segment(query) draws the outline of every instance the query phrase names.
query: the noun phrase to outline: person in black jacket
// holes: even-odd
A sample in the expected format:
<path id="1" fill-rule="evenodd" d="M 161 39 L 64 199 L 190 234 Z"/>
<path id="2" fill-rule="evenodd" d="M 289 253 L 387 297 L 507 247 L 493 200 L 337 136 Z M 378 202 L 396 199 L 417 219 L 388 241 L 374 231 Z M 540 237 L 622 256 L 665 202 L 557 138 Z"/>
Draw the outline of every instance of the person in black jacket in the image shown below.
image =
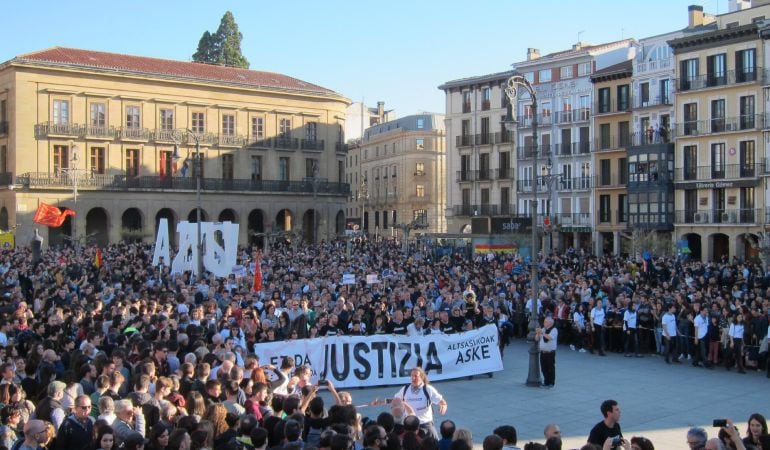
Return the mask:
<path id="1" fill-rule="evenodd" d="M 56 450 L 66 450 L 86 448 L 91 442 L 93 431 L 93 424 L 90 417 L 91 403 L 89 396 L 81 395 L 76 398 L 73 413 L 65 419 L 58 431 L 56 441 Z"/>

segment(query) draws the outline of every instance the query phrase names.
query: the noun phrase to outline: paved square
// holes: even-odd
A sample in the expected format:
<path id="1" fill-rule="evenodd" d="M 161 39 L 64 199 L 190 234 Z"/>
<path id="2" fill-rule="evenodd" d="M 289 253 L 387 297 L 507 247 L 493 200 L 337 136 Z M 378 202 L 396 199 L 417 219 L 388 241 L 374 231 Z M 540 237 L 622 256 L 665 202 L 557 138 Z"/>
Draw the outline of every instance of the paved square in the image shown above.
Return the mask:
<path id="1" fill-rule="evenodd" d="M 692 367 L 689 363 L 667 365 L 661 357 L 629 358 L 610 353 L 604 358 L 586 353 L 573 352 L 561 345 L 557 354 L 556 388 L 549 390 L 524 386 L 528 370 L 528 346 L 522 341 L 515 341 L 505 350 L 504 361 L 505 369 L 490 379 L 483 374 L 471 380 L 464 379 L 439 382 L 434 384 L 449 402 L 447 416 L 436 416 L 436 426 L 444 417 L 454 420 L 457 425 L 471 430 L 476 448 L 481 448 L 481 442 L 497 425 L 510 424 L 517 428 L 520 447 L 531 440 L 543 443 L 543 427 L 552 421 L 561 427 L 565 449 L 578 448 L 584 444 L 592 426 L 601 420 L 600 403 L 609 397 L 618 401 L 622 412 L 620 423 L 627 438 L 637 435 L 651 439 L 657 450 L 687 450 L 685 431 L 692 426 L 703 426 L 712 438 L 719 431 L 711 427 L 712 419 L 729 417 L 738 424 L 741 436 L 745 435 L 746 421 L 751 413 L 758 412 L 770 418 L 770 381 L 763 372 L 750 372 L 745 375 L 719 368 L 712 370 Z M 359 405 L 378 397 L 391 397 L 399 387 L 392 386 L 386 388 L 352 389 L 354 403 Z M 384 407 L 362 408 L 362 415 L 375 418 Z"/>

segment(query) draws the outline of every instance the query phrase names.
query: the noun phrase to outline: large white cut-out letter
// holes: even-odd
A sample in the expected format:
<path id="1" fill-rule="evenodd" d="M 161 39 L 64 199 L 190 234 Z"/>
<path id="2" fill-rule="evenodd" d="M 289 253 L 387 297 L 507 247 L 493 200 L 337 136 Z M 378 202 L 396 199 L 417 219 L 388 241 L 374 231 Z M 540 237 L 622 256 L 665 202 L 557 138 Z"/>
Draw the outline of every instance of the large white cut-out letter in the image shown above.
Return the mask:
<path id="1" fill-rule="evenodd" d="M 205 222 L 202 225 L 202 231 L 204 247 L 204 258 L 203 260 L 205 269 L 219 277 L 227 277 L 231 272 L 237 260 L 237 247 L 239 226 L 230 222 L 219 223 Z M 215 239 L 216 232 L 221 232 L 224 249 Z"/>
<path id="2" fill-rule="evenodd" d="M 159 220 L 158 231 L 153 255 L 152 266 L 157 267 L 161 262 L 161 257 L 164 265 L 168 266 L 170 262 L 169 238 L 168 227 L 168 218 L 162 218 Z"/>
<path id="3" fill-rule="evenodd" d="M 179 237 L 179 250 L 173 261 L 172 266 L 171 273 L 181 273 L 190 270 L 197 275 L 197 253 L 198 249 L 197 240 L 197 225 L 188 221 L 182 221 L 177 224 L 177 230 Z"/>

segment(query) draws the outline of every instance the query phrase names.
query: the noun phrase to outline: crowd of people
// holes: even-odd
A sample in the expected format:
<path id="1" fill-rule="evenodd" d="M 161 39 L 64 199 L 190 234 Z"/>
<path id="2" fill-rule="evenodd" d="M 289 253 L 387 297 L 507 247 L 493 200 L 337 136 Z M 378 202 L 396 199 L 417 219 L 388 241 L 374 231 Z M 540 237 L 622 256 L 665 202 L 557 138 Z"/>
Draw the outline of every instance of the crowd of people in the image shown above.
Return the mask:
<path id="1" fill-rule="evenodd" d="M 536 332 L 527 328 L 531 313 L 559 332 L 559 345 L 600 355 L 615 351 L 629 356 L 662 355 L 668 363 L 690 359 L 697 365 L 769 371 L 766 348 L 770 310 L 770 276 L 758 263 L 737 261 L 691 262 L 661 258 L 644 263 L 617 257 L 598 258 L 574 249 L 539 260 L 540 284 L 535 294 L 525 262 L 512 255 L 447 256 L 433 260 L 426 254 L 405 257 L 394 242 L 357 241 L 349 258 L 344 241 L 299 246 L 277 241 L 263 254 L 246 247 L 238 249 L 239 264 L 258 261 L 263 279 L 257 287 L 252 276 L 220 278 L 171 272 L 169 266 L 152 267 L 152 246 L 140 243 L 121 243 L 100 249 L 64 247 L 50 248 L 37 255 L 26 246 L 0 251 L 0 449 L 136 449 L 171 450 L 279 448 L 468 450 L 469 439 L 447 422 L 433 428 L 433 404 L 443 413 L 449 405 L 420 369 L 412 371 L 412 382 L 383 403 L 391 409 L 372 419 L 363 418 L 347 392 L 337 392 L 332 383 L 311 384 L 311 368 L 286 359 L 277 367 L 261 363 L 256 343 L 343 335 L 456 333 L 489 324 L 498 325 L 501 352 L 510 341 Z M 516 446 L 516 428 L 504 425 L 483 440 L 485 450 Z M 647 449 L 653 447 L 633 440 L 614 442 L 609 435 L 589 445 Z M 755 438 L 752 430 L 745 448 L 770 448 Z M 334 404 L 325 405 L 318 389 L 331 392 Z M 379 282 L 367 284 L 368 274 L 378 274 Z M 352 284 L 343 283 L 344 274 L 356 276 Z M 762 417 L 762 434 L 768 429 Z"/>

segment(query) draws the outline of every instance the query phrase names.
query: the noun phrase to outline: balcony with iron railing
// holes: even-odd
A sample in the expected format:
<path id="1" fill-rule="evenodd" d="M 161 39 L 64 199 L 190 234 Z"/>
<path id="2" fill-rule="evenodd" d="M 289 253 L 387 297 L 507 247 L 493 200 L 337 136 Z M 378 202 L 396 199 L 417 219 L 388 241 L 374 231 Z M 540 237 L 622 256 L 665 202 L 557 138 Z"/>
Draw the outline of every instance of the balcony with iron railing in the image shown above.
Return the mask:
<path id="1" fill-rule="evenodd" d="M 765 172 L 765 163 L 755 163 L 753 164 L 729 164 L 706 166 L 686 166 L 683 168 L 675 168 L 674 182 L 696 181 L 707 181 L 727 179 L 756 178 Z"/>
<path id="2" fill-rule="evenodd" d="M 598 175 L 594 176 L 593 186 L 598 189 L 609 189 L 622 188 L 626 186 L 628 182 L 628 176 L 624 173 L 620 173 L 612 172 Z"/>
<path id="3" fill-rule="evenodd" d="M 741 208 L 741 209 L 679 210 L 675 211 L 675 223 L 680 224 L 707 225 L 719 225 L 721 226 L 733 224 L 740 225 L 757 224 L 762 222 L 763 217 L 761 209 L 757 208 Z"/>
<path id="4" fill-rule="evenodd" d="M 87 125 L 83 127 L 84 136 L 85 138 L 108 139 L 110 140 L 115 138 L 116 133 L 114 127 L 105 126 L 101 125 Z"/>
<path id="5" fill-rule="evenodd" d="M 508 167 L 510 168 L 501 168 L 495 169 L 494 177 L 498 180 L 514 180 L 516 169 Z"/>
<path id="6" fill-rule="evenodd" d="M 669 94 L 668 95 L 650 96 L 646 98 L 642 97 L 633 97 L 633 108 L 638 109 L 661 106 L 673 106 L 673 95 Z"/>
<path id="7" fill-rule="evenodd" d="M 457 182 L 489 181 L 492 179 L 492 175 L 493 173 L 491 169 L 483 169 L 481 170 L 473 170 L 457 171 Z"/>
<path id="8" fill-rule="evenodd" d="M 635 75 L 662 70 L 672 69 L 674 65 L 674 60 L 673 56 L 668 58 L 639 62 L 635 63 L 634 68 L 634 75 Z"/>
<path id="9" fill-rule="evenodd" d="M 531 145 L 526 146 L 517 146 L 517 159 L 533 159 L 535 155 L 535 148 Z M 537 149 L 538 158 L 544 158 L 548 156 L 550 152 L 552 147 L 549 145 L 539 145 Z"/>
<path id="10" fill-rule="evenodd" d="M 500 215 L 517 215 L 517 205 L 515 204 L 500 204 L 499 207 L 499 211 Z"/>
<path id="11" fill-rule="evenodd" d="M 675 214 L 672 212 L 648 212 L 644 213 L 628 213 L 628 225 L 634 228 L 647 229 L 669 230 L 673 230 L 674 219 Z"/>
<path id="12" fill-rule="evenodd" d="M 233 134 L 218 134 L 218 145 L 222 146 L 235 147 L 243 147 L 246 142 L 246 137 L 241 135 Z"/>
<path id="13" fill-rule="evenodd" d="M 310 139 L 302 139 L 300 146 L 302 150 L 315 151 L 323 151 L 325 147 L 324 140 Z"/>
<path id="14" fill-rule="evenodd" d="M 186 131 L 170 129 L 157 129 L 152 132 L 152 140 L 156 142 L 163 142 L 174 143 L 182 137 Z"/>
<path id="15" fill-rule="evenodd" d="M 727 118 L 715 118 L 704 120 L 695 120 L 679 122 L 674 124 L 674 133 L 675 137 L 682 137 L 697 136 L 707 134 L 714 134 L 757 130 L 764 126 L 765 122 L 765 114 L 750 114 Z"/>
<path id="16" fill-rule="evenodd" d="M 564 156 L 585 155 L 590 154 L 590 141 L 584 141 L 578 142 L 564 143 L 554 144 L 554 153 L 558 156 Z"/>
<path id="17" fill-rule="evenodd" d="M 347 183 L 337 183 L 326 181 L 295 181 L 236 179 L 201 178 L 201 189 L 207 191 L 283 192 L 300 193 L 311 193 L 337 195 L 350 195 L 350 188 Z M 78 184 L 79 188 L 110 191 L 143 190 L 179 190 L 194 191 L 196 187 L 196 177 L 128 176 L 124 174 L 119 175 L 89 174 L 78 178 Z M 72 189 L 72 180 L 68 175 L 60 173 L 26 173 L 16 177 L 16 185 L 29 189 L 47 189 L 51 188 Z"/>
<path id="18" fill-rule="evenodd" d="M 516 121 L 517 128 L 531 128 L 533 125 L 534 119 L 533 115 L 518 115 Z M 553 123 L 553 115 L 550 113 L 546 114 L 538 114 L 537 117 L 538 126 L 551 126 Z"/>
<path id="19" fill-rule="evenodd" d="M 619 135 L 605 135 L 594 139 L 592 147 L 592 152 L 611 151 L 629 148 L 633 141 L 633 137 L 631 133 L 627 134 Z"/>
<path id="20" fill-rule="evenodd" d="M 627 211 L 619 211 L 621 210 L 609 211 L 600 209 L 597 213 L 597 225 L 602 226 L 627 226 L 629 222 L 629 215 Z"/>
<path id="21" fill-rule="evenodd" d="M 283 137 L 279 137 L 273 139 L 274 148 L 281 150 L 297 150 L 299 147 L 299 140 L 296 138 Z"/>
<path id="22" fill-rule="evenodd" d="M 349 150 L 349 146 L 346 144 L 342 142 L 336 142 L 335 145 L 335 151 L 338 153 L 345 153 Z"/>
<path id="23" fill-rule="evenodd" d="M 568 191 L 589 190 L 594 187 L 595 187 L 593 177 L 591 176 L 577 177 L 573 177 L 569 178 L 558 175 L 556 186 L 555 186 L 557 190 L 562 191 Z"/>
<path id="24" fill-rule="evenodd" d="M 262 137 L 258 138 L 251 136 L 247 140 L 247 146 L 253 148 L 272 148 L 272 141 L 270 138 L 266 138 Z"/>
<path id="25" fill-rule="evenodd" d="M 80 124 L 44 122 L 35 125 L 35 135 L 37 139 L 55 136 L 78 137 L 83 133 L 83 128 Z"/>
<path id="26" fill-rule="evenodd" d="M 120 127 L 117 134 L 117 137 L 122 140 L 135 141 L 149 141 L 150 137 L 150 130 L 146 128 L 128 127 Z"/>
<path id="27" fill-rule="evenodd" d="M 462 204 L 453 206 L 453 214 L 456 216 L 464 216 L 468 217 L 473 216 L 487 216 L 498 215 L 498 205 L 490 204 Z"/>
<path id="28" fill-rule="evenodd" d="M 748 70 L 728 70 L 723 72 L 711 73 L 689 77 L 677 78 L 675 84 L 679 92 L 691 91 L 710 88 L 714 88 L 739 84 L 756 82 L 764 72 L 766 76 L 766 71 L 759 67 L 755 67 Z"/>
<path id="29" fill-rule="evenodd" d="M 553 218 L 555 225 L 559 225 L 563 227 L 588 227 L 592 226 L 592 214 L 588 212 L 583 212 L 579 213 L 556 213 Z"/>
<path id="30" fill-rule="evenodd" d="M 630 147 L 648 145 L 668 144 L 673 143 L 673 139 L 671 135 L 671 129 L 660 127 L 656 129 L 651 128 L 647 130 L 630 133 Z"/>
<path id="31" fill-rule="evenodd" d="M 624 98 L 622 99 L 617 99 L 614 101 L 599 101 L 594 103 L 594 115 L 597 116 L 612 114 L 626 113 L 631 111 L 631 98 Z"/>
<path id="32" fill-rule="evenodd" d="M 575 123 L 586 122 L 590 121 L 591 115 L 591 108 L 579 108 L 571 110 L 563 111 L 558 111 L 554 113 L 554 123 L 561 125 L 567 125 Z"/>

